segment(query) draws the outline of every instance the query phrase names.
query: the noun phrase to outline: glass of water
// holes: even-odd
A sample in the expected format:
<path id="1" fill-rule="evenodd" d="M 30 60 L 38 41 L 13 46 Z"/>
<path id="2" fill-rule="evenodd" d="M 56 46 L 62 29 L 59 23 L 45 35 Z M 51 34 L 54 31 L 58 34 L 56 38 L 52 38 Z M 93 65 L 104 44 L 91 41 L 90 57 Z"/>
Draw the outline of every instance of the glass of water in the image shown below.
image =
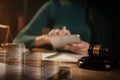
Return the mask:
<path id="1" fill-rule="evenodd" d="M 4 49 L 5 51 L 6 49 L 6 77 L 4 78 L 8 78 L 12 80 L 18 80 L 22 78 L 22 74 L 23 60 L 23 55 L 25 52 L 25 45 L 21 43 L 7 43 L 3 45 Z"/>

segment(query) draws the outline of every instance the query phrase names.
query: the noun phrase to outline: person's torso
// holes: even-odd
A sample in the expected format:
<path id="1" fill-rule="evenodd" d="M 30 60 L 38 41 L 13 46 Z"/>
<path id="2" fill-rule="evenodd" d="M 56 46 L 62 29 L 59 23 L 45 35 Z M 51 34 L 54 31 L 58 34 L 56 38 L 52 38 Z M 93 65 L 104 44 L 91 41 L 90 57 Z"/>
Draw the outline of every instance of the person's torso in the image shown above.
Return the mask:
<path id="1" fill-rule="evenodd" d="M 80 4 L 75 5 L 75 4 L 71 6 L 64 6 L 66 7 L 58 5 L 55 4 L 51 6 L 50 11 L 50 15 L 52 19 L 53 17 L 54 23 L 54 28 L 63 28 L 61 27 L 66 26 L 66 28 L 70 30 L 72 34 L 79 34 L 82 40 L 84 40 L 90 42 L 90 36 L 91 38 L 90 34 L 91 36 L 90 28 L 87 23 L 86 17 L 86 13 L 85 6 L 86 5 Z"/>

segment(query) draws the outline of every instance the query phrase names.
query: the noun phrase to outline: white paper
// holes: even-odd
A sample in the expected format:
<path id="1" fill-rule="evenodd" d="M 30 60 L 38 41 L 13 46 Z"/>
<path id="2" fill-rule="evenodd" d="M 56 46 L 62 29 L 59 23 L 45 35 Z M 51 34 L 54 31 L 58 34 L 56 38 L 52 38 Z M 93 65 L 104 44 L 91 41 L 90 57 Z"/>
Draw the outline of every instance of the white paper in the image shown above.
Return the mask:
<path id="1" fill-rule="evenodd" d="M 74 35 L 48 35 L 48 39 L 49 39 L 51 43 L 54 48 L 61 48 L 65 46 L 67 44 L 75 43 L 76 42 L 80 42 L 80 35 L 76 34 L 72 34 Z"/>
<path id="2" fill-rule="evenodd" d="M 69 53 L 63 52 L 59 53 L 55 52 L 57 53 L 48 53 L 42 54 L 43 60 L 54 61 L 67 62 L 76 62 L 82 57 L 87 56 L 89 55 L 82 55 L 73 53 Z M 48 56 L 52 56 L 50 55 L 55 55 L 57 56 L 47 58 Z"/>

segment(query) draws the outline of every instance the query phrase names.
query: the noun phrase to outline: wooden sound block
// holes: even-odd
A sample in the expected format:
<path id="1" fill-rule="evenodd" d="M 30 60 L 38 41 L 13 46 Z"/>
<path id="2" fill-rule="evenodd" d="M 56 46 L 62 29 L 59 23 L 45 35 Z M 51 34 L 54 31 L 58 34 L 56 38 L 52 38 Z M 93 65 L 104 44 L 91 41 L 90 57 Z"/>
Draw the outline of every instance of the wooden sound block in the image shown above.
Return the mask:
<path id="1" fill-rule="evenodd" d="M 109 70 L 118 68 L 120 65 L 119 64 L 119 60 L 113 57 L 107 56 L 102 57 L 104 56 L 97 56 L 93 57 L 87 56 L 85 57 L 83 57 L 78 60 L 77 65 L 81 68 L 95 70 Z"/>

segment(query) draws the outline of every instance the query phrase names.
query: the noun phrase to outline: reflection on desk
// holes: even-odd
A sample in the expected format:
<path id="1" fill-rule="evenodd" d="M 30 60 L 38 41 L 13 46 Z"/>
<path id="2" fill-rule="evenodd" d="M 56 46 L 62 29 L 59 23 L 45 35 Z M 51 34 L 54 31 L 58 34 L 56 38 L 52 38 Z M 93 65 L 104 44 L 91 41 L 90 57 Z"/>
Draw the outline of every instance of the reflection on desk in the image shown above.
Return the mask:
<path id="1" fill-rule="evenodd" d="M 9 68 L 15 69 L 12 67 L 15 67 L 15 65 L 12 65 L 12 66 L 5 63 L 3 59 L 4 59 L 4 58 L 0 56 L 0 62 L 1 60 L 0 67 L 0 80 L 15 80 L 16 78 L 16 76 L 20 76 L 18 77 L 20 78 L 16 80 L 39 80 L 41 80 L 41 68 L 39 64 L 41 64 L 41 61 L 40 60 L 36 60 L 34 56 L 36 55 L 38 57 L 39 54 L 34 54 L 34 51 L 30 52 L 31 53 L 27 52 L 26 54 L 31 56 L 32 58 L 28 60 L 25 61 L 25 64 L 21 64 L 22 66 L 22 71 L 21 73 L 23 74 L 19 75 L 13 75 L 12 75 L 10 70 L 12 70 Z M 60 61 L 59 66 L 72 66 L 71 71 L 72 69 L 72 80 L 119 80 L 120 78 L 120 67 L 116 69 L 112 70 L 101 71 L 99 70 L 90 70 L 79 68 L 76 63 L 62 62 L 61 63 Z M 7 66 L 8 69 L 6 69 L 6 64 Z M 45 63 L 51 63 L 49 62 L 45 61 L 47 62 Z M 58 78 L 57 80 L 59 80 Z M 67 80 L 66 78 L 65 80 Z M 43 54 L 43 51 L 42 52 Z M 32 59 L 33 58 L 35 59 Z M 26 73 L 28 74 L 25 74 Z"/>
<path id="2" fill-rule="evenodd" d="M 106 71 L 101 71 L 91 70 L 81 69 L 76 66 L 76 64 L 66 63 L 61 63 L 67 65 L 72 65 L 73 66 L 72 71 L 72 76 L 73 80 L 119 80 L 120 78 L 120 68 L 118 69 Z M 21 79 L 18 80 L 39 80 L 37 79 L 41 80 L 39 79 L 40 77 L 40 69 L 39 71 L 40 67 L 38 67 L 26 66 L 26 69 L 28 70 L 26 70 L 29 75 L 21 76 Z M 9 79 L 5 77 L 7 73 L 8 73 L 12 74 L 9 72 L 4 72 L 6 71 L 5 67 L 5 63 L 0 63 L 0 80 L 11 80 L 9 77 Z M 14 80 L 14 79 L 16 76 L 17 75 L 13 75 L 11 76 L 12 80 Z"/>

